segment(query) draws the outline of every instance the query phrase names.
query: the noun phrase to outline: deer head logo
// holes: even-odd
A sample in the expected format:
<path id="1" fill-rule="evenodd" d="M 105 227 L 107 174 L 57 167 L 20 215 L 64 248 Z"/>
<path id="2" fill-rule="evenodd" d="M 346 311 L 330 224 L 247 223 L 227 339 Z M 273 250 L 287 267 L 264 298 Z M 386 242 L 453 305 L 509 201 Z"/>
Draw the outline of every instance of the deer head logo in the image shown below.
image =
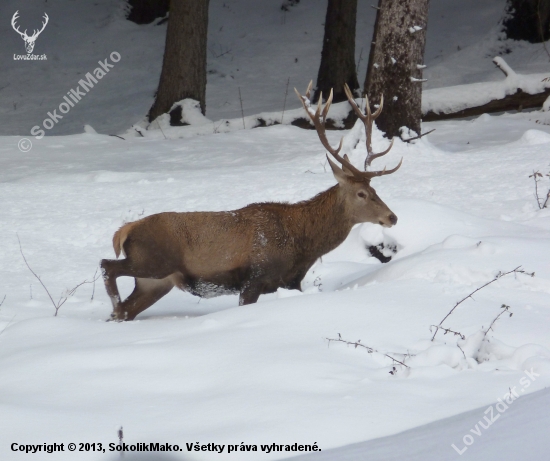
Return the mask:
<path id="1" fill-rule="evenodd" d="M 44 13 L 44 21 L 40 30 L 34 30 L 33 34 L 30 36 L 27 35 L 27 30 L 21 32 L 16 24 L 17 19 L 19 18 L 17 10 L 12 18 L 11 24 L 14 30 L 20 34 L 23 39 L 25 43 L 25 47 L 28 54 L 32 53 L 34 48 L 35 42 L 37 38 L 42 32 L 46 26 L 49 20 L 48 14 Z"/>

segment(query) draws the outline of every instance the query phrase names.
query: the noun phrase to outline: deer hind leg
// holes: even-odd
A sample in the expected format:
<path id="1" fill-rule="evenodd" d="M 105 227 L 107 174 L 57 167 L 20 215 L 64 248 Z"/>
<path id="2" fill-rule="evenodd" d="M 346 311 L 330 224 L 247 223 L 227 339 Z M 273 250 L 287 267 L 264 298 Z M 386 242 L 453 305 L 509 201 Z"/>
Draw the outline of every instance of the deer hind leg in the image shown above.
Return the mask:
<path id="1" fill-rule="evenodd" d="M 113 320 L 133 320 L 137 315 L 145 310 L 164 296 L 171 291 L 174 286 L 174 278 L 169 276 L 163 279 L 159 279 L 135 278 L 135 288 L 131 294 L 113 310 L 112 317 Z"/>
<path id="2" fill-rule="evenodd" d="M 113 304 L 113 311 L 111 315 L 111 319 L 116 320 L 131 320 L 141 312 L 168 293 L 175 284 L 173 280 L 169 276 L 169 272 L 162 273 L 159 270 L 159 277 L 152 280 L 149 269 L 144 269 L 142 264 L 136 264 L 127 258 L 120 260 L 102 260 L 100 264 L 102 269 L 106 290 Z M 130 276 L 135 278 L 136 282 L 136 286 L 133 293 L 122 303 L 117 286 L 116 279 L 121 276 Z"/>
<path id="3" fill-rule="evenodd" d="M 121 264 L 124 261 L 103 259 L 100 263 L 101 268 L 104 282 L 107 293 L 111 300 L 114 310 L 116 310 L 121 301 L 116 281 L 117 277 L 121 275 L 120 270 L 122 269 Z"/>

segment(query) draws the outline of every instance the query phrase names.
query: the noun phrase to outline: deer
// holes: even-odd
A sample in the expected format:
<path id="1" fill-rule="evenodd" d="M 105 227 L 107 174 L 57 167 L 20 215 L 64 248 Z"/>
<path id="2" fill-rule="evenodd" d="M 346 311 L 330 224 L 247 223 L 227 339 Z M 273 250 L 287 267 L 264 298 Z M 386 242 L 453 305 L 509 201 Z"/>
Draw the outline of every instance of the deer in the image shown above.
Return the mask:
<path id="1" fill-rule="evenodd" d="M 354 225 L 368 222 L 390 227 L 396 224 L 398 218 L 379 197 L 369 182 L 374 178 L 392 174 L 400 168 L 403 158 L 395 168 L 378 171 L 362 171 L 352 165 L 347 155 L 341 156 L 343 137 L 337 149 L 332 147 L 326 138 L 325 123 L 332 100 L 332 90 L 323 108 L 321 95 L 315 111 L 310 105 L 311 81 L 304 96 L 295 90 L 315 128 L 322 144 L 335 161 L 327 155 L 327 159 L 337 184 L 308 200 L 290 204 L 274 202 L 254 203 L 233 211 L 205 212 L 165 212 L 152 215 L 123 225 L 113 235 L 113 246 L 117 259 L 103 259 L 100 264 L 107 293 L 112 302 L 113 310 L 110 321 L 129 321 L 159 300 L 175 287 L 201 297 L 210 297 L 226 294 L 239 294 L 239 306 L 256 303 L 260 295 L 275 292 L 279 288 L 300 290 L 302 281 L 308 271 L 319 258 L 337 247 L 345 240 Z M 350 104 L 357 115 L 363 121 L 366 132 L 367 156 L 365 160 L 365 168 L 376 158 L 388 153 L 394 142 L 383 152 L 373 153 L 371 143 L 372 125 L 383 109 L 383 96 L 377 110 L 372 114 L 367 98 L 365 114 L 357 105 L 347 84 L 345 90 Z M 135 277 L 135 289 L 125 300 L 121 301 L 116 281 L 119 276 Z M 125 259 L 118 259 L 121 253 Z"/>
<path id="2" fill-rule="evenodd" d="M 20 34 L 23 39 L 25 43 L 25 47 L 28 54 L 31 54 L 33 51 L 37 37 L 40 35 L 45 28 L 49 20 L 48 14 L 44 13 L 42 28 L 39 30 L 34 30 L 33 34 L 29 37 L 26 32 L 28 31 L 26 30 L 23 32 L 20 31 L 18 26 L 16 26 L 16 22 L 19 17 L 18 15 L 18 11 L 16 11 L 12 18 L 11 24 L 14 30 Z"/>

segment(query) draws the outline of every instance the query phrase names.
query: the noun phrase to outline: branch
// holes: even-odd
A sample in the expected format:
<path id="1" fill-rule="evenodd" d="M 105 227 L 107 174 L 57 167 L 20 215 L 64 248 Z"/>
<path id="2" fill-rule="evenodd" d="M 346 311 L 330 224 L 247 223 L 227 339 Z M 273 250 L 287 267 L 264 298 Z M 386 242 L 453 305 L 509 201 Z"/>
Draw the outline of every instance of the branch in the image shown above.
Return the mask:
<path id="1" fill-rule="evenodd" d="M 388 358 L 392 360 L 396 363 L 400 364 L 408 368 L 411 368 L 403 362 L 394 358 L 390 355 L 379 351 L 363 344 L 361 344 L 360 340 L 353 342 L 342 339 L 340 333 L 338 333 L 338 338 L 326 338 L 330 346 L 330 342 L 341 342 L 347 345 L 353 345 L 355 348 L 360 347 L 365 348 L 369 354 L 374 352 L 379 353 Z"/>
<path id="2" fill-rule="evenodd" d="M 517 74 L 513 70 L 505 61 L 502 57 L 498 56 L 493 59 L 493 63 L 504 73 L 506 77 L 514 76 Z"/>
<path id="3" fill-rule="evenodd" d="M 534 179 L 535 187 L 535 195 L 537 203 L 539 209 L 542 209 L 541 202 L 538 193 L 538 184 L 539 180 L 542 176 L 542 174 L 538 171 L 533 171 L 533 174 L 528 176 L 533 178 Z"/>
<path id="4" fill-rule="evenodd" d="M 28 269 L 32 273 L 42 286 L 46 292 L 56 310 L 56 316 L 57 314 L 57 310 L 56 305 L 49 291 L 40 278 L 32 269 L 28 263 L 23 252 L 20 240 L 18 234 L 16 234 L 18 239 L 20 252 Z"/>
<path id="5" fill-rule="evenodd" d="M 510 312 L 509 313 L 509 317 L 512 317 L 513 313 L 509 311 L 510 307 L 510 306 L 503 304 L 502 303 L 501 307 L 503 310 L 494 318 L 489 327 L 484 333 L 483 339 L 484 338 L 485 338 L 488 333 L 492 328 L 495 323 L 499 318 L 501 316 L 506 312 Z"/>
<path id="6" fill-rule="evenodd" d="M 92 280 L 85 280 L 81 282 L 73 288 L 67 291 L 61 295 L 57 303 L 54 301 L 52 296 L 47 288 L 40 278 L 33 270 L 28 263 L 22 249 L 21 243 L 18 234 L 16 234 L 18 239 L 20 252 L 26 265 L 29 270 L 39 282 L 42 286 L 46 292 L 51 301 L 52 305 L 54 306 L 55 312 L 54 316 L 57 316 L 59 310 L 69 297 L 73 295 L 79 287 L 85 284 L 91 283 L 95 283 L 98 279 L 99 275 L 96 276 L 97 272 L 97 268 Z"/>
<path id="7" fill-rule="evenodd" d="M 443 334 L 446 335 L 447 333 L 451 333 L 456 336 L 458 336 L 463 340 L 465 340 L 465 335 L 464 335 L 461 333 L 441 326 L 431 325 L 430 328 L 430 332 L 432 328 L 433 327 L 438 328 L 446 332 Z"/>
<path id="8" fill-rule="evenodd" d="M 469 298 L 473 299 L 473 295 L 482 289 L 493 283 L 503 277 L 510 274 L 515 273 L 520 273 L 532 276 L 533 277 L 535 272 L 531 273 L 527 272 L 521 269 L 521 266 L 519 266 L 514 269 L 507 272 L 503 273 L 499 271 L 495 277 L 495 278 L 490 281 L 479 287 L 462 299 L 455 304 L 455 305 L 449 312 L 441 321 L 437 326 L 433 325 L 436 329 L 432 337 L 431 341 L 434 341 L 435 337 L 440 329 L 446 330 L 441 325 L 454 311 L 460 304 Z"/>
<path id="9" fill-rule="evenodd" d="M 415 137 L 410 138 L 406 139 L 402 139 L 402 141 L 407 142 L 409 142 L 418 139 L 422 138 L 422 137 L 427 135 L 436 130 L 434 129 L 431 130 Z"/>

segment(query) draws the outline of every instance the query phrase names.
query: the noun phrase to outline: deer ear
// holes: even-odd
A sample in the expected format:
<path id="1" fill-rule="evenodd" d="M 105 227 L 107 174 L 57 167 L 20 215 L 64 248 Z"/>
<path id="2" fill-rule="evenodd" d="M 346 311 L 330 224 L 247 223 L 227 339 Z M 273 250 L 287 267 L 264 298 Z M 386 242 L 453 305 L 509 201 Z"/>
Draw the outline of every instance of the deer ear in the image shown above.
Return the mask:
<path id="1" fill-rule="evenodd" d="M 347 183 L 350 176 L 344 171 L 344 170 L 339 167 L 333 162 L 331 160 L 327 154 L 327 159 L 332 170 L 335 178 L 341 186 Z"/>

